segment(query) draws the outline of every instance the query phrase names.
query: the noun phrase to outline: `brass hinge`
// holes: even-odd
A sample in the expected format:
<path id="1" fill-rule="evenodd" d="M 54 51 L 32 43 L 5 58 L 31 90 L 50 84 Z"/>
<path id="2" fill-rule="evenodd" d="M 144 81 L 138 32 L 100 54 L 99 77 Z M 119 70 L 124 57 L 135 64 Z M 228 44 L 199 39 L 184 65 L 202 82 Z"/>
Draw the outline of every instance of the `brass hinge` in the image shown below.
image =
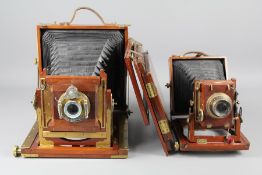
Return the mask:
<path id="1" fill-rule="evenodd" d="M 157 96 L 156 86 L 155 88 L 154 84 L 150 83 L 147 83 L 146 86 L 146 88 L 149 98 L 153 98 Z"/>
<path id="2" fill-rule="evenodd" d="M 158 121 L 159 126 L 162 134 L 166 134 L 170 132 L 169 125 L 168 126 L 168 121 L 166 120 L 162 120 Z"/>

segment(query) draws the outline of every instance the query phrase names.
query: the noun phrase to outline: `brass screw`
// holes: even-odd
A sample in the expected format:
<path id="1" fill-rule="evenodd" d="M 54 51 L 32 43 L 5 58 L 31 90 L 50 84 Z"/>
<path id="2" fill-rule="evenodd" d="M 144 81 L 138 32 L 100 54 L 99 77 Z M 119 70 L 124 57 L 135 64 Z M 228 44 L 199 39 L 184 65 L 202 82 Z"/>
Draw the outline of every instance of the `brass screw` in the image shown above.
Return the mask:
<path id="1" fill-rule="evenodd" d="M 212 124 L 207 124 L 206 128 L 207 126 L 207 130 L 208 129 L 212 128 Z"/>
<path id="2" fill-rule="evenodd" d="M 13 152 L 13 156 L 16 157 L 20 157 L 21 155 L 21 148 L 19 146 L 15 145 L 12 151 Z"/>
<path id="3" fill-rule="evenodd" d="M 174 147 L 176 152 L 177 151 L 178 151 L 180 146 L 178 142 L 175 142 Z"/>
<path id="4" fill-rule="evenodd" d="M 201 108 L 200 111 L 198 113 L 197 120 L 199 121 L 203 121 L 204 116 L 203 111 Z"/>
<path id="5" fill-rule="evenodd" d="M 190 106 L 193 106 L 194 105 L 194 101 L 192 100 L 190 100 Z"/>
<path id="6" fill-rule="evenodd" d="M 44 84 L 40 84 L 40 88 L 41 90 L 45 90 L 45 85 Z"/>
<path id="7" fill-rule="evenodd" d="M 130 115 L 134 112 L 128 109 L 127 112 L 128 115 Z"/>
<path id="8" fill-rule="evenodd" d="M 210 87 L 210 91 L 213 91 L 213 85 L 211 83 Z"/>
<path id="9" fill-rule="evenodd" d="M 197 81 L 195 87 L 196 91 L 199 91 L 200 89 L 200 83 L 201 82 Z"/>
<path id="10" fill-rule="evenodd" d="M 225 129 L 229 129 L 230 125 L 229 123 L 225 123 L 224 126 Z"/>
<path id="11" fill-rule="evenodd" d="M 37 65 L 38 63 L 38 61 L 36 57 L 34 60 L 34 64 Z"/>

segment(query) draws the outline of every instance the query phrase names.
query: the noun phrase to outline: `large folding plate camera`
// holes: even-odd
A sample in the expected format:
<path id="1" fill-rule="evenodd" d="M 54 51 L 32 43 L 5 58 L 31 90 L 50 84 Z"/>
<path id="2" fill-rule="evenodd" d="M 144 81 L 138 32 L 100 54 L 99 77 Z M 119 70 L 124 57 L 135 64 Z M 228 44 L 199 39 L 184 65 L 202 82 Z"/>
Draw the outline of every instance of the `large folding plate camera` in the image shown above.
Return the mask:
<path id="1" fill-rule="evenodd" d="M 15 147 L 14 152 L 16 156 L 22 155 L 24 157 L 77 157 L 100 158 L 125 158 L 128 152 L 127 137 L 127 124 L 126 83 L 127 75 L 125 66 L 124 57 L 128 39 L 128 27 L 124 25 L 109 24 L 105 24 L 102 17 L 93 9 L 87 7 L 83 7 L 76 10 L 71 21 L 67 23 L 51 24 L 42 24 L 37 26 L 38 52 L 38 70 L 39 84 L 35 94 L 34 106 L 37 114 L 37 121 L 27 137 L 21 147 Z M 101 25 L 73 25 L 72 22 L 78 10 L 85 9 L 95 13 L 103 24 Z"/>
<path id="2" fill-rule="evenodd" d="M 145 126 L 149 124 L 149 112 L 150 112 L 163 148 L 166 155 L 179 150 L 183 151 L 202 150 L 233 150 L 248 149 L 249 143 L 240 131 L 241 111 L 237 107 L 235 80 L 227 80 L 226 63 L 224 59 L 220 60 L 219 65 L 215 65 L 215 72 L 209 72 L 212 77 L 190 76 L 190 80 L 185 72 L 191 70 L 190 66 L 198 70 L 197 75 L 206 73 L 205 69 L 196 68 L 200 63 L 190 63 L 182 62 L 180 66 L 179 60 L 188 61 L 194 57 L 170 57 L 170 70 L 171 80 L 169 84 L 171 92 L 171 114 L 190 114 L 187 119 L 169 119 L 164 110 L 157 87 L 151 72 L 151 67 L 149 63 L 148 53 L 143 51 L 142 44 L 132 39 L 128 39 L 128 25 L 105 24 L 103 18 L 93 9 L 86 7 L 81 7 L 76 10 L 70 22 L 37 26 L 38 46 L 38 87 L 35 93 L 34 107 L 37 114 L 37 121 L 28 135 L 21 147 L 15 146 L 13 152 L 15 156 L 32 157 L 75 157 L 98 158 L 126 158 L 128 153 L 128 135 L 127 120 L 129 113 L 127 102 L 127 74 L 130 77 Z M 72 25 L 76 12 L 82 9 L 93 11 L 104 24 L 100 25 Z M 228 134 L 217 137 L 209 136 L 194 136 L 194 128 L 224 128 Z M 202 55 L 196 55 L 193 61 L 208 59 Z M 187 126 L 189 130 L 188 138 L 183 131 Z"/>

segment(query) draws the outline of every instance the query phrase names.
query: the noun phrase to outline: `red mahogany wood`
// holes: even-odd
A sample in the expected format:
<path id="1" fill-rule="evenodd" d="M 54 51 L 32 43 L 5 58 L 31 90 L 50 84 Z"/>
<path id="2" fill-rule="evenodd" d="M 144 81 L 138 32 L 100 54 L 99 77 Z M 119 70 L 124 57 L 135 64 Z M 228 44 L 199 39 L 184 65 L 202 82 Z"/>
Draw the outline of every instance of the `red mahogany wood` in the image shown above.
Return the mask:
<path id="1" fill-rule="evenodd" d="M 136 70 L 137 74 L 138 77 L 144 93 L 149 107 L 151 115 L 152 115 L 154 123 L 162 145 L 167 155 L 170 153 L 167 153 L 173 150 L 173 148 L 169 146 L 169 143 L 174 143 L 174 137 L 172 132 L 168 132 L 167 134 L 162 134 L 158 123 L 161 120 L 168 120 L 168 118 L 164 110 L 161 100 L 159 96 L 159 92 L 158 95 L 156 97 L 150 98 L 149 97 L 147 93 L 147 91 L 145 87 L 147 83 L 151 83 L 155 86 L 156 86 L 154 82 L 153 78 L 150 72 L 146 72 L 142 63 L 142 61 L 137 60 L 139 59 L 134 59 L 134 66 Z"/>
<path id="2" fill-rule="evenodd" d="M 144 105 L 142 98 L 141 92 L 140 92 L 139 88 L 135 74 L 134 69 L 132 63 L 130 52 L 132 45 L 131 41 L 130 43 L 129 41 L 125 55 L 125 64 L 129 74 L 133 87 L 137 100 L 138 104 L 141 114 L 143 120 L 145 125 L 149 125 L 149 121 L 145 106 Z M 142 88 L 144 88 L 143 86 Z"/>
<path id="3" fill-rule="evenodd" d="M 250 144 L 248 140 L 243 133 L 240 132 L 240 138 L 239 142 L 236 142 L 228 143 L 221 139 L 219 142 L 216 138 L 216 141 L 215 141 L 210 138 L 209 142 L 208 142 L 205 144 L 201 144 L 194 142 L 190 142 L 187 138 L 183 133 L 183 128 L 185 121 L 182 121 L 182 119 L 178 119 L 180 120 L 176 120 L 172 121 L 173 128 L 176 132 L 178 134 L 180 147 L 180 151 L 212 151 L 210 152 L 219 151 L 231 151 L 244 150 L 248 150 L 250 145 Z M 204 138 L 208 138 L 206 137 L 201 137 Z"/>
<path id="4" fill-rule="evenodd" d="M 37 155 L 37 157 L 57 157 L 78 158 L 114 158 L 114 156 L 120 156 L 115 158 L 127 158 L 122 156 L 128 156 L 128 150 L 123 148 L 119 148 L 118 143 L 116 143 L 109 148 L 97 148 L 93 146 L 80 147 L 80 146 L 69 147 L 67 146 L 58 146 L 56 145 L 52 147 L 48 148 L 43 148 L 38 146 L 39 142 L 38 140 L 38 136 L 36 136 L 33 143 L 30 148 L 22 148 L 21 153 L 24 154 L 30 154 Z"/>
<path id="5" fill-rule="evenodd" d="M 209 97 L 215 93 L 223 93 L 229 96 L 232 101 L 232 106 L 235 102 L 234 99 L 236 86 L 234 81 L 228 80 L 217 80 L 219 81 L 213 80 L 202 80 L 198 82 L 200 82 L 201 94 L 201 105 L 205 116 L 203 121 L 197 124 L 200 125 L 195 127 L 207 128 L 207 124 L 208 125 L 212 124 L 212 128 L 224 128 L 225 124 L 229 126 L 227 127 L 232 127 L 232 119 L 234 114 L 233 113 L 233 108 L 231 111 L 227 116 L 219 119 L 215 119 L 210 116 L 209 115 L 207 111 L 207 102 Z M 212 90 L 210 90 L 210 86 L 212 86 Z M 196 96 L 196 91 L 195 94 Z"/>
<path id="6" fill-rule="evenodd" d="M 167 155 L 172 151 L 174 150 L 174 142 L 175 144 L 174 136 L 172 132 L 170 132 L 163 134 L 162 133 L 158 122 L 161 120 L 168 120 L 167 116 L 165 112 L 161 101 L 158 95 L 152 98 L 149 97 L 146 88 L 146 84 L 149 83 L 153 84 L 153 86 L 155 86 L 151 73 L 144 69 L 146 68 L 144 59 L 143 61 L 142 53 L 135 49 L 134 52 L 134 56 L 131 60 L 131 54 L 127 55 L 126 59 L 127 67 L 134 87 L 138 89 L 137 80 L 138 79 L 140 83 L 142 91 L 145 97 L 150 112 L 158 134 L 161 143 L 165 153 Z M 141 101 L 138 97 L 138 102 L 142 103 L 142 99 Z M 133 45 L 132 49 L 136 48 L 137 47 Z M 129 44 L 133 44 L 131 39 Z M 134 68 L 136 72 L 136 74 L 135 75 Z M 136 91 L 140 93 L 140 91 L 139 90 Z"/>
<path id="7" fill-rule="evenodd" d="M 233 109 L 227 117 L 220 119 L 214 119 L 209 116 L 206 110 L 206 101 L 213 93 L 220 92 L 227 94 L 232 100 L 233 104 L 235 103 L 234 99 L 236 86 L 236 82 L 235 78 L 230 80 L 218 80 L 220 81 L 212 80 L 200 80 L 200 97 L 201 107 L 204 113 L 204 120 L 201 122 L 196 122 L 195 119 L 197 112 L 194 110 L 198 109 L 194 107 L 189 115 L 188 120 L 184 119 L 178 118 L 172 121 L 172 126 L 174 131 L 178 134 L 180 146 L 180 151 L 225 151 L 248 150 L 250 145 L 248 140 L 240 130 L 241 125 L 240 120 L 240 116 L 234 116 Z M 224 65 L 225 69 L 225 74 L 227 78 L 227 65 L 226 58 L 222 57 L 217 57 L 203 56 L 199 57 L 191 56 L 173 56 L 169 58 L 170 83 L 172 86 L 174 81 L 173 74 L 173 62 L 177 60 L 202 59 L 218 59 L 222 61 Z M 207 129 L 207 124 L 212 124 L 212 128 L 217 128 L 224 129 L 227 125 L 231 134 L 227 135 L 210 136 L 208 135 L 195 135 L 195 131 L 198 129 Z M 174 87 L 171 86 L 170 89 L 171 115 L 177 115 L 173 107 L 174 99 Z M 183 130 L 186 125 L 188 128 L 188 136 L 184 136 Z M 198 139 L 205 140 L 205 143 L 198 143 Z M 227 137 L 233 138 L 233 141 L 228 142 Z M 195 98 L 198 92 L 194 91 Z M 210 85 L 212 85 L 212 90 L 210 90 Z M 197 101 L 193 102 L 196 106 Z"/>
<path id="8" fill-rule="evenodd" d="M 44 90 L 41 90 L 40 86 L 36 89 L 35 98 L 35 108 L 41 108 L 46 105 L 51 106 L 50 115 L 52 118 L 47 125 L 42 129 L 45 131 L 80 131 L 93 133 L 94 132 L 105 132 L 107 128 L 102 128 L 102 124 L 107 123 L 107 109 L 112 107 L 111 92 L 106 86 L 107 76 L 105 72 L 101 71 L 99 76 L 65 76 L 47 75 L 46 71 L 42 66 L 42 44 L 41 40 L 42 32 L 47 29 L 78 30 L 78 29 L 85 30 L 123 30 L 125 37 L 125 50 L 128 42 L 128 27 L 119 25 L 95 25 L 91 26 L 81 25 L 41 25 L 37 26 L 38 57 L 38 86 L 40 82 L 44 82 Z M 21 148 L 22 155 L 33 157 L 37 154 L 37 157 L 74 157 L 97 158 L 126 158 L 128 152 L 127 145 L 122 148 L 120 144 L 121 136 L 118 132 L 119 128 L 123 128 L 123 122 L 122 125 L 119 118 L 126 120 L 127 115 L 125 110 L 114 115 L 114 122 L 112 128 L 113 132 L 111 146 L 106 148 L 96 147 L 96 143 L 105 139 L 88 139 L 77 141 L 72 141 L 61 138 L 45 138 L 48 140 L 52 140 L 55 146 L 45 147 L 39 146 L 38 134 L 36 135 L 32 144 L 29 148 L 27 147 Z M 84 120 L 73 124 L 64 120 L 59 119 L 57 109 L 57 100 L 66 90 L 72 84 L 78 88 L 78 90 L 86 94 L 90 100 L 91 105 L 90 118 Z M 103 92 L 103 109 L 102 120 L 101 124 L 97 119 L 98 113 L 98 90 L 103 80 L 105 84 Z M 46 125 L 46 112 L 42 110 L 43 116 L 40 116 Z M 122 136 L 127 134 L 127 130 L 121 131 Z M 50 93 L 47 100 L 45 102 L 46 94 L 48 92 Z M 68 146 L 61 146 L 66 145 Z"/>

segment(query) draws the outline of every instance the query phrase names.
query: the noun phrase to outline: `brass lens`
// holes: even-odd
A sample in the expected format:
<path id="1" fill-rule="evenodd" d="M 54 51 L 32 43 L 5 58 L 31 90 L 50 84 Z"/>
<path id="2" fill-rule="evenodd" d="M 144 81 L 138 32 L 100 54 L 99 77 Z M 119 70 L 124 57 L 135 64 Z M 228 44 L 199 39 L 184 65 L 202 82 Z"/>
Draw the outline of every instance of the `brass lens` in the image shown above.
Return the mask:
<path id="1" fill-rule="evenodd" d="M 207 111 L 210 116 L 214 118 L 223 118 L 229 115 L 232 109 L 232 101 L 230 97 L 227 94 L 223 93 L 215 93 L 209 97 L 207 101 Z"/>
<path id="2" fill-rule="evenodd" d="M 59 117 L 60 119 L 64 119 L 70 122 L 75 122 L 83 120 L 88 118 L 88 115 L 90 111 L 90 102 L 88 96 L 83 93 L 78 91 L 78 90 L 75 86 L 71 85 L 72 86 L 69 86 L 65 93 L 61 95 L 58 101 L 58 111 Z"/>

